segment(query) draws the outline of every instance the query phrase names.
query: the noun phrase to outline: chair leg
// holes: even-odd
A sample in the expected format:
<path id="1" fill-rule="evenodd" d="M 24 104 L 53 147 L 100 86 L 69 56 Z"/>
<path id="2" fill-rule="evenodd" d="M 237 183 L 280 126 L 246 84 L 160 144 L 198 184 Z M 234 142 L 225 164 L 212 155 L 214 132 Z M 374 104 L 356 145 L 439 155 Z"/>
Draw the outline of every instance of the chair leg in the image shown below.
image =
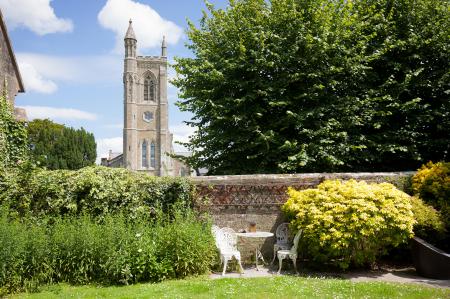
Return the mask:
<path id="1" fill-rule="evenodd" d="M 275 245 L 274 248 L 273 258 L 270 264 L 271 265 L 273 265 L 274 262 L 277 254 L 277 248 Z"/>
<path id="2" fill-rule="evenodd" d="M 282 266 L 282 262 L 284 258 L 285 257 L 282 257 L 278 256 L 279 264 L 279 268 L 277 273 L 280 274 L 281 272 Z"/>
<path id="3" fill-rule="evenodd" d="M 293 262 L 295 271 L 296 275 L 297 274 L 299 273 L 297 269 L 297 265 L 296 260 L 297 262 L 297 256 L 295 256 L 291 258 Z"/>
<path id="4" fill-rule="evenodd" d="M 240 273 L 243 274 L 244 274 L 244 270 L 241 263 L 241 259 L 237 259 L 240 270 Z"/>
<path id="5" fill-rule="evenodd" d="M 225 274 L 226 270 L 229 258 L 228 260 L 228 258 L 224 258 L 224 265 L 222 275 L 223 277 Z"/>

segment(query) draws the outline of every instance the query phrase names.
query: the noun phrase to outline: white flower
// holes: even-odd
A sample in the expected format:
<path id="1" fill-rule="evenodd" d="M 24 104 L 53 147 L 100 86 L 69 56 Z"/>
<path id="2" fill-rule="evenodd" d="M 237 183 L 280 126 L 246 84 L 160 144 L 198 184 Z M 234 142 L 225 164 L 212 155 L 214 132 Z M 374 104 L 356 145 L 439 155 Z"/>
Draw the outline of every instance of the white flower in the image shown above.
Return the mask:
<path id="1" fill-rule="evenodd" d="M 135 237 L 136 235 L 136 238 L 139 238 L 143 235 L 140 233 L 136 233 Z"/>
<path id="2" fill-rule="evenodd" d="M 138 249 L 138 252 L 141 253 L 142 251 L 142 249 Z"/>

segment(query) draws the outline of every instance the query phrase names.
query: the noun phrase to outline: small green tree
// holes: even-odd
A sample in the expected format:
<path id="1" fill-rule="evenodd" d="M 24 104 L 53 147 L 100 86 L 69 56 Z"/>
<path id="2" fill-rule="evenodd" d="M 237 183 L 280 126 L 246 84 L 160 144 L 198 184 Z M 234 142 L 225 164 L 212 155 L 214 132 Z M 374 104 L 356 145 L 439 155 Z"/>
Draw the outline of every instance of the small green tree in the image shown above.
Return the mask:
<path id="1" fill-rule="evenodd" d="M 69 128 L 63 125 L 55 123 L 47 119 L 43 120 L 37 119 L 28 123 L 27 127 L 32 157 L 43 166 L 52 169 L 77 169 L 94 164 L 96 157 L 96 146 L 95 139 L 93 134 L 85 131 L 83 128 L 79 129 Z"/>

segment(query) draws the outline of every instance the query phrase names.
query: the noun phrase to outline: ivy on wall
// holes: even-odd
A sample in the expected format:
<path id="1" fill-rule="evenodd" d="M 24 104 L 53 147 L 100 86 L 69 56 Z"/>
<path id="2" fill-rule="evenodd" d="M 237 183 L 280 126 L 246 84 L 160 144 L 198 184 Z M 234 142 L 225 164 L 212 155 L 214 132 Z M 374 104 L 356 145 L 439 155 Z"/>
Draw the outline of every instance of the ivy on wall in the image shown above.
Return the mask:
<path id="1" fill-rule="evenodd" d="M 28 153 L 27 131 L 24 123 L 16 120 L 14 115 L 13 108 L 7 99 L 6 95 L 2 95 L 0 98 L 0 167 L 7 168 L 19 164 L 27 159 Z"/>

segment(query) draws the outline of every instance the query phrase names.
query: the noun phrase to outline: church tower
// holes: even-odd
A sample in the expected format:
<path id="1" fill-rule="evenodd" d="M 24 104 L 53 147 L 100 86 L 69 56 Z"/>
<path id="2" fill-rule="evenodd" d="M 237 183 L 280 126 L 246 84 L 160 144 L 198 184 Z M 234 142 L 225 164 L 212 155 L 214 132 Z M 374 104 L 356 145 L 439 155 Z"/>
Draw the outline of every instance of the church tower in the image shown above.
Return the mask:
<path id="1" fill-rule="evenodd" d="M 123 144 L 123 159 L 124 167 L 131 170 L 146 172 L 155 176 L 173 175 L 173 161 L 167 154 L 172 152 L 172 137 L 168 127 L 167 75 L 167 45 L 164 37 L 162 41 L 161 56 L 137 56 L 136 51 L 137 40 L 130 20 L 128 29 L 124 38 L 125 52 L 123 81 L 124 85 L 124 121 Z"/>

